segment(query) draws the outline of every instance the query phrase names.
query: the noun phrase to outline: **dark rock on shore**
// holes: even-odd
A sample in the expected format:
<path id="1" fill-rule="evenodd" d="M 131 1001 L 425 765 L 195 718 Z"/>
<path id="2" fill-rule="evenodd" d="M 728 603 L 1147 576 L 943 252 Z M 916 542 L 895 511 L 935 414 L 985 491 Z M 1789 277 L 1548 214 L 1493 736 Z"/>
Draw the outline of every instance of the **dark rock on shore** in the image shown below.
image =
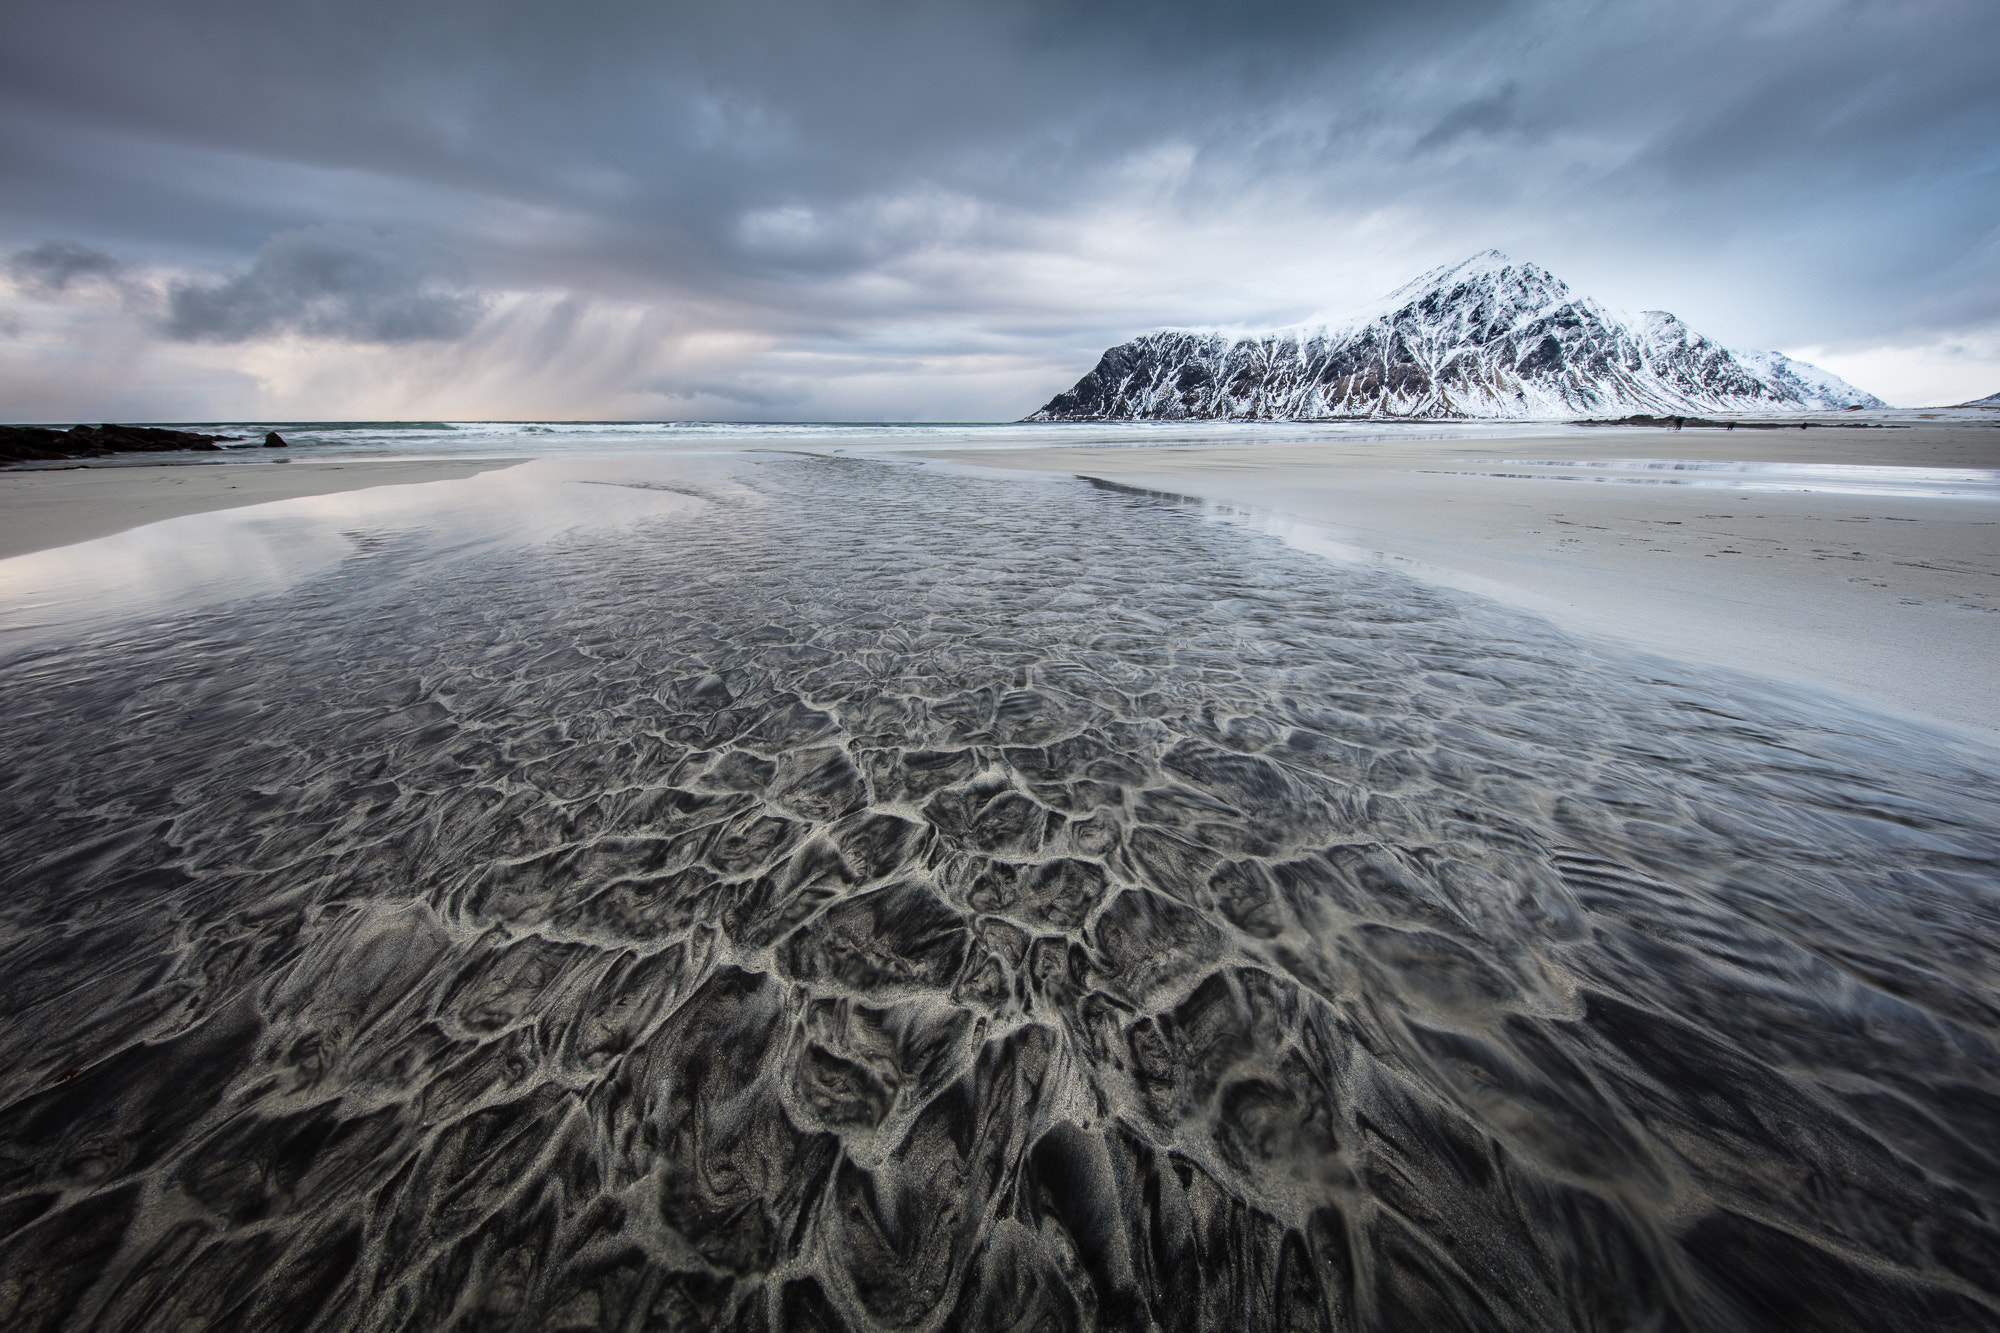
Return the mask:
<path id="1" fill-rule="evenodd" d="M 288 444 L 278 432 L 270 431 L 264 436 L 263 447 L 268 448 L 287 448 Z"/>
<path id="2" fill-rule="evenodd" d="M 94 426 L 80 424 L 67 430 L 33 426 L 0 426 L 0 462 L 37 461 L 106 456 L 117 452 L 220 451 L 219 443 L 236 437 L 151 427 L 109 424 Z M 266 444 L 278 437 L 267 436 Z"/>
<path id="3" fill-rule="evenodd" d="M 1590 426 L 1632 426 L 1680 429 L 1685 426 L 1716 427 L 1735 429 L 1738 423 L 1698 417 L 1670 416 L 1655 416 L 1647 414 L 1635 414 L 1615 419 L 1588 419 L 1575 421 L 1570 424 Z"/>
<path id="4" fill-rule="evenodd" d="M 1626 426 L 1680 429 L 1687 427 L 1716 427 L 1730 430 L 1741 429 L 1764 430 L 1787 429 L 1805 429 L 1812 426 L 1823 426 L 1828 423 L 1812 422 L 1777 422 L 1727 421 L 1694 416 L 1655 416 L 1647 414 L 1635 414 L 1615 419 L 1586 419 L 1573 421 L 1569 424 L 1584 426 Z"/>

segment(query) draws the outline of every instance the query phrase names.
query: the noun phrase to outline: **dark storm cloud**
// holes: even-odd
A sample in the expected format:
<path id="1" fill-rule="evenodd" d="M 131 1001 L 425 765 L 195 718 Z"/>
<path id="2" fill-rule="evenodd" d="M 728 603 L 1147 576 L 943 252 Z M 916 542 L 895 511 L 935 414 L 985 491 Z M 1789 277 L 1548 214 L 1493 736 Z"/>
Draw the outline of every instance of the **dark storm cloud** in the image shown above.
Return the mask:
<path id="1" fill-rule="evenodd" d="M 7 260 L 7 271 L 16 283 L 37 296 L 58 297 L 80 280 L 115 278 L 122 272 L 124 265 L 113 256 L 70 241 L 50 241 L 14 254 Z"/>
<path id="2" fill-rule="evenodd" d="M 285 331 L 350 342 L 400 343 L 461 337 L 471 329 L 484 304 L 476 295 L 440 286 L 417 254 L 386 239 L 350 227 L 328 226 L 273 237 L 246 272 L 217 282 L 178 282 L 170 289 L 165 330 L 173 339 L 234 343 Z"/>
<path id="3" fill-rule="evenodd" d="M 1521 8 L 1514 0 L 1407 0 L 1403 3 L 1315 3 L 1310 0 L 1239 0 L 1227 4 L 1206 0 L 1107 0 L 1103 3 L 1076 3 L 1071 0 L 1039 0 L 1023 7 L 1020 31 L 1030 49 L 1056 50 L 1088 48 L 1098 60 L 1135 57 L 1151 71 L 1165 64 L 1181 69 L 1226 66 L 1249 62 L 1264 70 L 1314 66 L 1332 49 L 1394 31 L 1406 38 L 1445 27 L 1466 28 Z"/>
<path id="4" fill-rule="evenodd" d="M 1510 81 L 1496 92 L 1461 103 L 1445 113 L 1434 126 L 1417 140 L 1416 149 L 1421 150 L 1437 148 L 1471 135 L 1492 134 L 1508 129 L 1514 124 L 1518 113 L 1519 87 Z"/>
<path id="5" fill-rule="evenodd" d="M 1999 321 L 2000 111 L 1988 58 L 2000 45 L 2000 8 L 1982 0 L 1803 0 L 1663 6 L 1583 0 L 1416 0 L 1412 3 L 990 0 L 747 0 L 725 5 L 629 0 L 356 0 L 337 6 L 286 0 L 74 0 L 17 13 L 0 56 L 0 245 L 70 236 L 97 252 L 175 268 L 166 327 L 179 339 L 254 339 L 285 331 L 363 342 L 456 339 L 478 324 L 476 291 L 643 304 L 772 346 L 880 345 L 889 359 L 961 333 L 1084 349 L 1142 321 L 1298 317 L 1320 301 L 1265 271 L 1372 234 L 1388 285 L 1419 267 L 1497 244 L 1644 305 L 1690 301 L 1746 338 L 1836 341 Z M 549 325 L 508 345 L 535 346 L 584 320 Z M 1149 277 L 1116 269 L 1144 241 Z"/>
<path id="6" fill-rule="evenodd" d="M 926 242 L 921 224 L 832 219 L 818 246 L 746 246 L 739 219 L 760 208 L 831 207 L 922 182 L 1029 205 L 1071 204 L 1098 188 L 1092 177 L 1107 161 L 1164 136 L 1210 137 L 1212 118 L 1252 118 L 1295 95 L 1348 52 L 1392 50 L 1451 24 L 1492 21 L 1506 6 L 1465 0 L 1428 0 L 1415 4 L 1106 5 L 864 2 L 826 5 L 749 0 L 731 5 L 464 3 L 253 6 L 216 0 L 165 7 L 108 0 L 27 15 L 33 39 L 0 56 L 12 95 L 64 113 L 75 123 L 319 167 L 380 172 L 635 225 L 663 244 L 669 236 L 724 267 L 835 268 Z M 110 195 L 115 181 L 73 192 Z"/>

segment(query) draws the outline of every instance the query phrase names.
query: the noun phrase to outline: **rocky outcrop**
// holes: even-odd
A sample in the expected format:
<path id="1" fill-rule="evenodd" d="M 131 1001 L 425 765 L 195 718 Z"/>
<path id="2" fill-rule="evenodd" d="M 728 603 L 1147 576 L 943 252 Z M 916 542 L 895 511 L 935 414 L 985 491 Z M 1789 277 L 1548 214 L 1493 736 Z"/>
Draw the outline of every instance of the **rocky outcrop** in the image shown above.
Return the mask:
<path id="1" fill-rule="evenodd" d="M 1804 429 L 1827 426 L 1836 423 L 1792 420 L 1776 421 L 1722 420 L 1690 416 L 1655 416 L 1648 414 L 1635 414 L 1615 419 L 1579 419 L 1567 424 L 1581 426 L 1648 427 L 1679 430 L 1688 427 L 1706 427 L 1730 430 L 1743 429 L 1753 430 Z M 1851 427 L 1853 423 L 1843 422 L 1838 424 Z"/>
<path id="2" fill-rule="evenodd" d="M 34 426 L 0 426 L 0 462 L 36 461 L 96 457 L 125 452 L 220 451 L 222 442 L 236 437 L 151 427 L 106 424 L 97 426 L 78 425 L 66 430 Z"/>
<path id="3" fill-rule="evenodd" d="M 1642 413 L 1670 416 L 1885 406 L 1881 401 L 1816 368 L 1772 352 L 1734 353 L 1660 310 L 1627 317 L 1578 294 L 1545 270 L 1491 251 L 1425 275 L 1345 323 L 1244 333 L 1176 328 L 1150 333 L 1108 350 L 1090 373 L 1027 419 L 1034 421 L 1221 419 L 1307 420 L 1352 418 L 1555 418 Z"/>

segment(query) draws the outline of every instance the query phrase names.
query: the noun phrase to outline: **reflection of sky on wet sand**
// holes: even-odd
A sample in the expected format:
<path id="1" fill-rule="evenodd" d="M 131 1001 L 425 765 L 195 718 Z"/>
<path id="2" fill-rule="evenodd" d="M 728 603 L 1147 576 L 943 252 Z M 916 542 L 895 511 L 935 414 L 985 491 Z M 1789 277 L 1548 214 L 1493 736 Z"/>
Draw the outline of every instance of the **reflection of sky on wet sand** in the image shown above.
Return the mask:
<path id="1" fill-rule="evenodd" d="M 1684 486 L 1753 492 L 1820 493 L 1903 498 L 2000 499 L 2000 470 L 1912 466 L 1676 460 L 1475 460 L 1466 462 L 1534 471 L 1478 471 L 1423 469 L 1428 474 L 1640 485 Z"/>
<path id="2" fill-rule="evenodd" d="M 283 502 L 165 520 L 95 540 L 0 560 L 0 650 L 95 621 L 112 620 L 196 603 L 275 593 L 310 575 L 328 571 L 354 550 L 352 541 L 277 510 L 314 501 Z"/>
<path id="3" fill-rule="evenodd" d="M 75 628 L 136 616 L 169 614 L 196 605 L 272 594 L 333 570 L 369 543 L 421 533 L 437 558 L 549 539 L 566 531 L 611 527 L 700 505 L 691 494 L 655 488 L 645 459 L 541 461 L 461 480 L 386 486 L 278 501 L 168 519 L 91 541 L 0 560 L 0 651 Z M 678 472 L 698 465 L 684 460 Z"/>

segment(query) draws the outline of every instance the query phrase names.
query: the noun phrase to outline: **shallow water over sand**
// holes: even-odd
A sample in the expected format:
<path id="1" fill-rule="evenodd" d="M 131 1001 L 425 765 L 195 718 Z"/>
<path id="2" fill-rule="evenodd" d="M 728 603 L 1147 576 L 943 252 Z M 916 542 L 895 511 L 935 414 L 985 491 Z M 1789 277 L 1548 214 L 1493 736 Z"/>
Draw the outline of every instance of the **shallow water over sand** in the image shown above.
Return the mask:
<path id="1" fill-rule="evenodd" d="M 1811 493 L 1923 499 L 2000 500 L 2000 470 L 1982 468 L 1704 460 L 1618 459 L 1572 460 L 1479 459 L 1466 462 L 1534 470 L 1500 472 L 1429 469 L 1437 474 L 1626 485 L 1691 487 L 1757 493 Z"/>
<path id="2" fill-rule="evenodd" d="M 1974 1329 L 2000 1322 L 1999 792 L 1990 754 L 1799 695 L 1583 646 L 1535 620 L 1383 570 L 1332 565 L 1154 497 L 865 461 L 625 463 L 589 483 L 669 490 L 674 506 L 613 528 L 465 546 L 461 533 L 354 523 L 345 561 L 282 592 L 99 628 L 0 662 L 8 706 L 0 845 L 0 1319 L 18 1328 L 787 1328 Z"/>

